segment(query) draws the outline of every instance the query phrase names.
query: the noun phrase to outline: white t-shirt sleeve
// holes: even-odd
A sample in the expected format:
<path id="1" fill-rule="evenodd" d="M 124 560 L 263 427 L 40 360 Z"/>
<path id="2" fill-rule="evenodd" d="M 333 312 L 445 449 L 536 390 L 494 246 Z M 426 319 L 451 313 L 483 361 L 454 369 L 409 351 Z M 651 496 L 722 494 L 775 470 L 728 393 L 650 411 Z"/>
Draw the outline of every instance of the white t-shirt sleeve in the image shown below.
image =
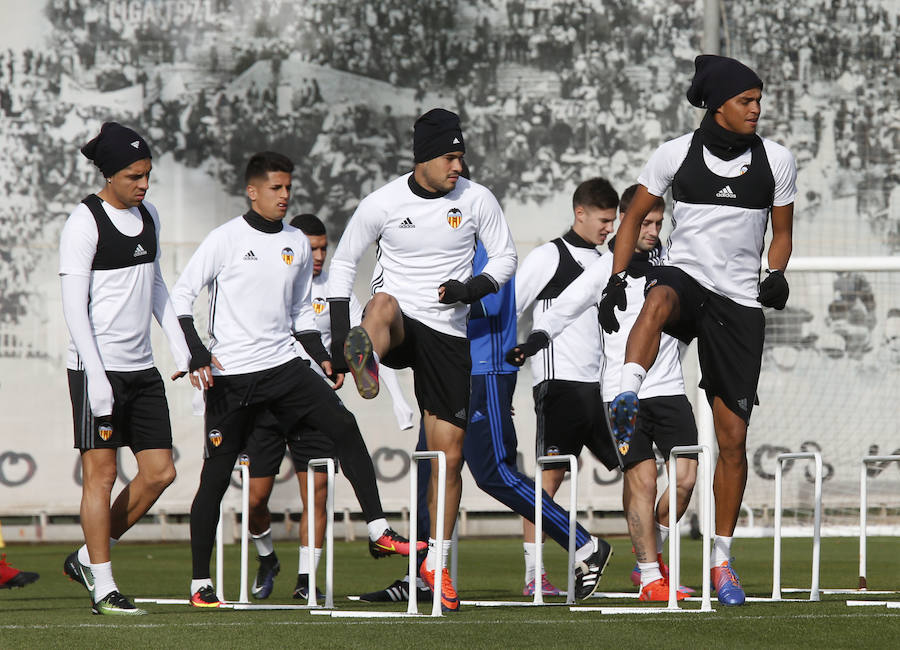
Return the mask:
<path id="1" fill-rule="evenodd" d="M 363 317 L 363 308 L 354 293 L 351 292 L 349 308 L 351 326 L 356 326 L 360 325 Z"/>
<path id="2" fill-rule="evenodd" d="M 638 178 L 638 183 L 645 186 L 651 195 L 663 197 L 673 181 L 674 177 L 687 155 L 693 133 L 672 140 L 664 143 L 653 153 Z"/>
<path id="3" fill-rule="evenodd" d="M 78 275 L 90 277 L 94 257 L 96 253 L 99 236 L 96 222 L 85 204 L 79 204 L 66 221 L 60 237 L 60 258 L 59 275 Z"/>
<path id="4" fill-rule="evenodd" d="M 769 160 L 775 182 L 773 205 L 777 207 L 789 205 L 794 202 L 797 194 L 796 182 L 797 176 L 797 167 L 794 157 L 788 149 L 776 143 L 769 141 L 765 141 L 767 156 Z"/>
<path id="5" fill-rule="evenodd" d="M 380 236 L 386 216 L 385 210 L 370 196 L 362 200 L 348 223 L 340 240 L 329 267 L 328 298 L 348 298 L 352 293 L 352 289 L 359 261 L 366 250 Z"/>
<path id="6" fill-rule="evenodd" d="M 589 267 L 574 280 L 553 302 L 550 308 L 535 317 L 533 327 L 534 331 L 540 330 L 544 332 L 552 339 L 559 335 L 565 328 L 583 315 L 585 311 L 600 300 L 601 294 L 607 283 L 612 267 L 612 254 L 604 254 L 599 261 Z"/>
<path id="7" fill-rule="evenodd" d="M 481 201 L 480 217 L 478 227 L 478 238 L 483 244 L 487 254 L 488 260 L 481 274 L 490 276 L 497 284 L 498 289 L 511 278 L 516 271 L 517 258 L 515 246 L 507 223 L 500 206 L 495 197 L 490 192 L 486 191 Z"/>
<path id="8" fill-rule="evenodd" d="M 222 269 L 227 253 L 225 247 L 228 243 L 221 237 L 222 229 L 215 229 L 207 236 L 191 257 L 174 286 L 171 293 L 171 300 L 177 316 L 193 316 L 193 305 L 201 290 L 209 285 Z"/>
<path id="9" fill-rule="evenodd" d="M 153 290 L 153 313 L 167 339 L 178 371 L 188 372 L 191 356 L 181 328 L 158 262 L 154 262 L 155 272 Z"/>
<path id="10" fill-rule="evenodd" d="M 549 242 L 532 250 L 525 258 L 517 270 L 515 280 L 516 306 L 517 316 L 521 317 L 554 275 L 559 264 L 559 252 L 555 245 Z"/>
<path id="11" fill-rule="evenodd" d="M 310 331 L 319 332 L 315 320 L 315 313 L 312 306 L 312 280 L 313 274 L 310 248 L 306 236 L 302 236 L 300 257 L 302 257 L 300 269 L 294 280 L 291 311 L 292 323 L 292 328 L 295 333 L 310 332 Z"/>

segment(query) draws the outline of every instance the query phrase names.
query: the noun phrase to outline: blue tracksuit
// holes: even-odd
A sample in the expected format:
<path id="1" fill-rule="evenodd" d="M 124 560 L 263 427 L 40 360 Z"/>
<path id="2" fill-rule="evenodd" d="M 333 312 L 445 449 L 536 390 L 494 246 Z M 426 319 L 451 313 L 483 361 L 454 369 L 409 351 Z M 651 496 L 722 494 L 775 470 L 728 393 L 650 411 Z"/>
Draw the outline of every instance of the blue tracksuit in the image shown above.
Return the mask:
<path id="1" fill-rule="evenodd" d="M 480 488 L 518 514 L 534 522 L 534 480 L 519 472 L 516 464 L 517 438 L 511 415 L 511 407 L 518 369 L 505 362 L 504 353 L 516 345 L 516 316 L 514 280 L 509 280 L 496 294 L 490 294 L 472 306 L 468 327 L 472 364 L 471 390 L 468 425 L 464 441 L 463 453 L 465 461 Z M 543 500 L 543 526 L 546 533 L 564 548 L 568 548 L 568 512 L 562 508 L 545 492 Z M 430 463 L 421 464 L 419 478 L 419 504 L 425 505 Z M 419 507 L 419 539 L 428 539 L 429 523 L 427 507 Z M 472 266 L 476 275 L 483 269 L 488 257 L 483 246 L 479 241 Z M 589 533 L 579 524 L 576 531 L 576 548 L 589 542 Z M 418 449 L 426 449 L 424 427 L 420 426 Z"/>

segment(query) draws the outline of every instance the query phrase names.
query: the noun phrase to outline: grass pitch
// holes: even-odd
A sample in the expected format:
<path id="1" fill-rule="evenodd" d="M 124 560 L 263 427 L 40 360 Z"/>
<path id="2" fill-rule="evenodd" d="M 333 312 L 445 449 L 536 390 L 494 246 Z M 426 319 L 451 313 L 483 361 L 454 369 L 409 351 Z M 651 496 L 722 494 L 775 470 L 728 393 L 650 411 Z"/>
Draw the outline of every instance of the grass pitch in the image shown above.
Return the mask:
<path id="1" fill-rule="evenodd" d="M 73 547 L 56 545 L 12 546 L 5 549 L 13 567 L 41 573 L 40 581 L 25 588 L 0 592 L 0 648 L 206 648 L 267 647 L 292 644 L 316 647 L 453 648 L 589 647 L 642 648 L 667 647 L 840 648 L 896 648 L 900 643 L 900 609 L 846 606 L 846 599 L 900 600 L 900 595 L 823 595 L 822 602 L 751 603 L 739 608 L 723 608 L 713 600 L 714 614 L 602 615 L 598 613 L 571 613 L 567 607 L 521 608 L 464 607 L 461 612 L 438 619 L 333 619 L 303 611 L 269 611 L 195 610 L 185 605 L 144 605 L 150 615 L 133 618 L 91 616 L 87 591 L 63 577 L 62 562 Z M 186 598 L 190 579 L 190 552 L 187 544 L 121 544 L 114 549 L 113 562 L 119 588 L 132 597 Z M 460 545 L 459 592 L 463 600 L 527 600 L 521 596 L 523 566 L 519 539 L 466 539 Z M 346 596 L 385 587 L 405 572 L 405 559 L 371 560 L 364 541 L 335 544 L 335 606 L 341 610 L 405 611 L 405 604 L 372 604 L 349 601 Z M 741 539 L 735 541 L 736 565 L 748 596 L 771 596 L 772 539 Z M 850 538 L 827 538 L 822 541 L 821 587 L 854 589 L 857 580 L 858 541 Z M 869 538 L 869 590 L 900 589 L 900 539 Z M 810 587 L 811 540 L 789 539 L 783 541 L 783 587 Z M 613 539 L 615 554 L 600 585 L 601 592 L 635 591 L 628 578 L 634 561 L 627 538 Z M 291 604 L 297 563 L 297 545 L 282 543 L 275 546 L 283 567 L 268 603 Z M 683 583 L 699 588 L 700 542 L 683 540 Z M 546 564 L 551 580 L 565 588 L 565 554 L 550 542 L 546 545 Z M 226 597 L 238 595 L 238 546 L 226 547 Z M 586 605 L 639 605 L 635 599 L 590 599 Z M 808 592 L 783 596 L 808 598 Z M 257 564 L 251 559 L 251 583 Z M 324 559 L 318 579 L 324 581 Z"/>

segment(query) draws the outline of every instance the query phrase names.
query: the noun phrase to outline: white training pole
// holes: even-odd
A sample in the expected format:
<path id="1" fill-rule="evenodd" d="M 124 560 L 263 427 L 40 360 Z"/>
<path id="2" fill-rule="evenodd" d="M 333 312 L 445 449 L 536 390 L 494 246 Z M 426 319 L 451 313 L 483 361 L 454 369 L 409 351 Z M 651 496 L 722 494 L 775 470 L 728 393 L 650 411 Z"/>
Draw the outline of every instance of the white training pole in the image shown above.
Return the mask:
<path id="1" fill-rule="evenodd" d="M 538 573 L 541 569 L 543 564 L 543 505 L 542 501 L 543 489 L 542 472 L 546 464 L 567 462 L 570 470 L 569 536 L 568 557 L 568 585 L 566 597 L 566 604 L 574 604 L 575 579 L 574 575 L 577 514 L 577 488 L 578 472 L 577 457 L 572 454 L 564 455 L 541 456 L 536 459 L 535 486 L 535 518 L 534 522 L 535 536 L 535 587 L 533 604 L 538 605 L 543 605 L 542 580 Z"/>
<path id="2" fill-rule="evenodd" d="M 670 452 L 668 479 L 669 501 L 669 593 L 668 610 L 678 610 L 677 591 L 680 585 L 680 531 L 677 516 L 677 460 L 679 456 L 697 453 L 698 457 L 700 483 L 702 535 L 702 571 L 701 612 L 713 611 L 711 604 L 711 587 L 710 545 L 711 533 L 714 527 L 712 501 L 712 454 L 708 445 L 674 446 Z"/>
<path id="3" fill-rule="evenodd" d="M 900 455 L 869 455 L 862 458 L 860 474 L 860 521 L 859 544 L 859 577 L 858 590 L 867 590 L 867 510 L 868 506 L 867 489 L 868 465 L 878 462 L 885 462 L 900 461 Z"/>
<path id="4" fill-rule="evenodd" d="M 333 591 L 333 536 L 334 514 L 334 489 L 335 467 L 333 458 L 317 458 L 308 460 L 307 475 L 307 541 L 309 573 L 308 578 L 308 593 L 307 606 L 312 607 L 317 607 L 316 590 L 315 547 L 315 521 L 316 517 L 315 490 L 315 467 L 324 466 L 327 472 L 326 505 L 326 584 L 324 608 L 329 609 L 334 608 Z"/>
<path id="5" fill-rule="evenodd" d="M 780 453 L 776 458 L 775 507 L 774 549 L 773 554 L 773 585 L 772 600 L 781 600 L 781 537 L 782 515 L 782 478 L 784 461 L 798 459 L 810 459 L 814 461 L 815 468 L 814 485 L 814 531 L 810 601 L 820 601 L 819 580 L 821 529 L 822 483 L 822 461 L 820 452 Z"/>
<path id="6" fill-rule="evenodd" d="M 443 451 L 417 451 L 412 453 L 412 461 L 410 467 L 410 510 L 409 519 L 410 535 L 409 572 L 410 582 L 409 589 L 408 614 L 418 614 L 416 587 L 415 579 L 418 575 L 416 558 L 417 532 L 418 487 L 417 483 L 418 460 L 436 458 L 438 462 L 438 477 L 437 508 L 435 525 L 436 529 L 435 539 L 438 544 L 433 597 L 432 617 L 442 617 L 441 599 L 443 576 L 443 557 L 445 502 L 446 484 L 446 458 Z"/>
<path id="7" fill-rule="evenodd" d="M 248 592 L 248 555 L 249 533 L 249 491 L 250 487 L 249 470 L 249 461 L 245 455 L 241 455 L 233 471 L 240 471 L 242 484 L 242 497 L 241 502 L 242 514 L 241 533 L 240 596 L 239 603 L 249 603 Z M 219 601 L 225 602 L 224 589 L 224 551 L 223 528 L 223 509 L 220 501 L 219 510 L 219 519 L 216 530 L 216 595 Z"/>

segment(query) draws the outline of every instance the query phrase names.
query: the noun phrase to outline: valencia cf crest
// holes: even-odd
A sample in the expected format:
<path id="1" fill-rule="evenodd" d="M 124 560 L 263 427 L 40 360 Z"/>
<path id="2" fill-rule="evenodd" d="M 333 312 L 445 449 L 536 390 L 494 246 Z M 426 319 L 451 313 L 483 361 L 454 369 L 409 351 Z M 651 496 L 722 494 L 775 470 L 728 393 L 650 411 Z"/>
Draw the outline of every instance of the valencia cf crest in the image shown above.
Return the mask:
<path id="1" fill-rule="evenodd" d="M 103 423 L 98 426 L 98 433 L 100 437 L 103 441 L 107 441 L 112 437 L 113 429 L 111 425 L 107 423 Z"/>
<path id="2" fill-rule="evenodd" d="M 216 429 L 214 429 L 209 432 L 208 437 L 213 446 L 217 448 L 221 444 L 223 437 L 220 431 Z"/>
<path id="3" fill-rule="evenodd" d="M 447 220 L 449 225 L 454 229 L 458 228 L 462 222 L 463 216 L 461 211 L 457 208 L 453 208 L 448 211 L 447 216 Z"/>
<path id="4" fill-rule="evenodd" d="M 238 459 L 238 464 L 241 466 L 245 466 L 249 467 L 250 465 L 250 461 L 249 456 L 245 453 L 241 453 Z"/>
<path id="5" fill-rule="evenodd" d="M 317 297 L 312 300 L 312 304 L 313 310 L 316 315 L 321 315 L 324 311 L 327 305 L 327 303 L 325 299 L 321 297 Z"/>
<path id="6" fill-rule="evenodd" d="M 283 260 L 289 267 L 292 263 L 294 258 L 294 251 L 289 247 L 284 247 L 281 252 L 281 256 Z"/>

